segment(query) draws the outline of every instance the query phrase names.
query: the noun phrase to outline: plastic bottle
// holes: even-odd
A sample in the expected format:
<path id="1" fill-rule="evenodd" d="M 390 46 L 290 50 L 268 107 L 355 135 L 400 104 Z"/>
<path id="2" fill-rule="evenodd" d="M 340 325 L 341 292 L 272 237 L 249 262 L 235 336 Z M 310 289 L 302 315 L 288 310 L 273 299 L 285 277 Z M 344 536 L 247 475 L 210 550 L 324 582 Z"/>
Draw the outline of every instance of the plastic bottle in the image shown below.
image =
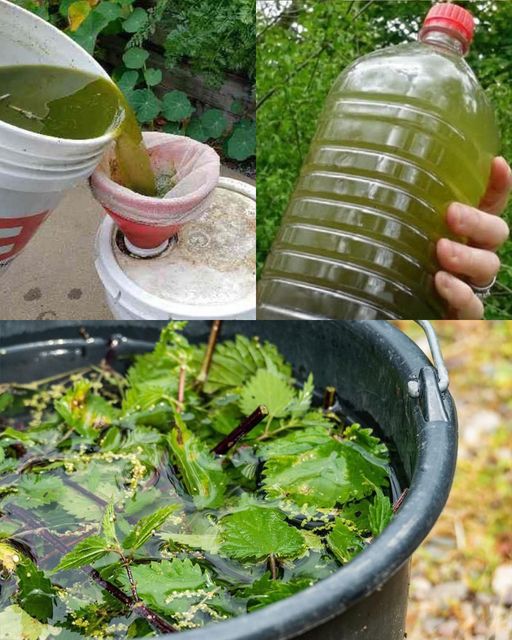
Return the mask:
<path id="1" fill-rule="evenodd" d="M 437 4 L 428 12 L 417 42 L 389 47 L 360 58 L 338 77 L 328 97 L 307 158 L 264 269 L 258 292 L 258 318 L 332 318 L 355 319 L 397 318 L 425 319 L 445 317 L 447 311 L 434 289 L 433 276 L 438 269 L 434 248 L 439 237 L 452 237 L 445 224 L 446 209 L 453 200 L 477 206 L 486 189 L 492 158 L 498 153 L 499 139 L 492 108 L 477 80 L 464 58 L 473 36 L 474 22 L 471 13 L 454 4 Z"/>

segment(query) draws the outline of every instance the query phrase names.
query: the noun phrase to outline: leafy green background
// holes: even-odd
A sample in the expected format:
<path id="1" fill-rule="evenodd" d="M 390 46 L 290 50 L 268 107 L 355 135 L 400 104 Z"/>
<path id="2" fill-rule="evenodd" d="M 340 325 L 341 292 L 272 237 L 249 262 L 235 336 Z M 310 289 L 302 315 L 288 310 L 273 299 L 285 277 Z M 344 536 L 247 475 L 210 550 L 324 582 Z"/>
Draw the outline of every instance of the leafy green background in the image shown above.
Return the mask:
<path id="1" fill-rule="evenodd" d="M 257 6 L 276 13 L 273 19 L 263 19 L 261 10 L 257 15 L 257 114 L 258 136 L 257 154 L 259 167 L 258 186 L 258 268 L 259 272 L 278 228 L 283 211 L 291 194 L 316 126 L 316 122 L 331 85 L 340 72 L 356 58 L 376 49 L 415 38 L 420 22 L 434 0 L 332 0 L 328 2 L 315 2 L 311 0 L 294 0 L 290 3 L 262 0 Z M 495 106 L 502 136 L 502 154 L 512 163 L 512 43 L 510 32 L 512 21 L 512 3 L 507 0 L 458 1 L 472 12 L 479 22 L 468 62 L 474 70 Z M 486 302 L 486 315 L 490 318 L 512 318 L 512 245 L 509 241 L 501 251 L 502 268 L 494 295 Z M 512 224 L 512 202 L 505 213 L 506 220 Z"/>
<path id="2" fill-rule="evenodd" d="M 164 92 L 162 69 L 152 67 L 155 59 L 151 54 L 153 36 L 162 43 L 165 57 L 165 72 L 171 72 L 186 61 L 194 73 L 200 74 L 210 89 L 217 90 L 224 82 L 228 73 L 235 72 L 253 82 L 255 71 L 255 26 L 254 22 L 255 0 L 225 0 L 221 3 L 213 3 L 209 0 L 198 0 L 193 3 L 184 0 L 14 0 L 17 4 L 35 13 L 66 33 L 104 66 L 121 88 L 144 129 L 162 129 L 168 133 L 184 135 L 211 145 L 225 158 L 241 162 L 253 157 L 256 149 L 256 132 L 251 107 L 233 98 L 228 110 L 234 117 L 234 123 L 224 113 L 196 101 L 192 102 L 184 92 L 175 90 Z M 107 63 L 109 50 L 120 45 L 124 47 L 119 65 L 114 69 Z"/>

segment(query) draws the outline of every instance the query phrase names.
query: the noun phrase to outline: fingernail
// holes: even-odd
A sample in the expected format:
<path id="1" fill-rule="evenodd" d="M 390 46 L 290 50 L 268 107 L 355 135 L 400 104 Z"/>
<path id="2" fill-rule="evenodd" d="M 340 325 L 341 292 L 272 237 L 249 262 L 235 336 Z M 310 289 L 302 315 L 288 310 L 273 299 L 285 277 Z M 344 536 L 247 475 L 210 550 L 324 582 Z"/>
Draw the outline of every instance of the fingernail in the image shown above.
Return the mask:
<path id="1" fill-rule="evenodd" d="M 443 272 L 439 272 L 438 277 L 438 282 L 442 288 L 446 291 L 449 291 L 451 288 L 451 279 L 449 275 L 447 273 Z"/>
<path id="2" fill-rule="evenodd" d="M 452 203 L 450 206 L 450 216 L 454 225 L 456 225 L 459 229 L 463 225 L 464 221 L 464 213 L 463 206 L 458 203 Z"/>

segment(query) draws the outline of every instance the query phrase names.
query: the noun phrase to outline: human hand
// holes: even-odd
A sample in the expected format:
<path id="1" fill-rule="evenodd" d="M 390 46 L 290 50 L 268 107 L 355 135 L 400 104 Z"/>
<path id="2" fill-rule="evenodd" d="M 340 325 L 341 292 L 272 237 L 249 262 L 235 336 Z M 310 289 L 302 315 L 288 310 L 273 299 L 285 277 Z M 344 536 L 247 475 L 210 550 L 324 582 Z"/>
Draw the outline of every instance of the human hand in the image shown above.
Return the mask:
<path id="1" fill-rule="evenodd" d="M 483 317 L 484 308 L 482 302 L 475 294 L 468 282 L 478 287 L 484 287 L 490 284 L 499 271 L 500 262 L 496 252 L 507 239 L 509 234 L 508 224 L 498 216 L 504 211 L 509 194 L 512 189 L 512 171 L 504 158 L 498 157 L 493 160 L 487 192 L 482 199 L 478 209 L 458 203 L 452 203 L 447 210 L 446 222 L 451 231 L 468 239 L 468 244 L 464 245 L 444 238 L 439 240 L 436 247 L 438 260 L 442 269 L 435 274 L 435 286 L 440 296 L 449 304 L 451 317 L 458 319 L 479 319 Z"/>

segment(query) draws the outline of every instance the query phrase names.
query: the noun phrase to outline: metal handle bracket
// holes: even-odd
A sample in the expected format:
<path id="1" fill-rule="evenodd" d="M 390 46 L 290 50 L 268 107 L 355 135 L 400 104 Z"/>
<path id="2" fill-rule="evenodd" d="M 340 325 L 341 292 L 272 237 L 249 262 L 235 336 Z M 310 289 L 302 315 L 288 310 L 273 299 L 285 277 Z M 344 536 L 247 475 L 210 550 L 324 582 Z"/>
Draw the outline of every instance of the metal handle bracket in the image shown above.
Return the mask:
<path id="1" fill-rule="evenodd" d="M 448 388 L 449 382 L 449 378 L 447 369 L 445 365 L 440 346 L 437 336 L 430 322 L 423 320 L 418 320 L 417 322 L 425 332 L 433 359 L 438 379 L 438 387 L 440 392 L 444 392 Z M 408 392 L 411 397 L 416 398 L 420 397 L 420 383 L 418 379 L 413 379 L 408 382 Z"/>

